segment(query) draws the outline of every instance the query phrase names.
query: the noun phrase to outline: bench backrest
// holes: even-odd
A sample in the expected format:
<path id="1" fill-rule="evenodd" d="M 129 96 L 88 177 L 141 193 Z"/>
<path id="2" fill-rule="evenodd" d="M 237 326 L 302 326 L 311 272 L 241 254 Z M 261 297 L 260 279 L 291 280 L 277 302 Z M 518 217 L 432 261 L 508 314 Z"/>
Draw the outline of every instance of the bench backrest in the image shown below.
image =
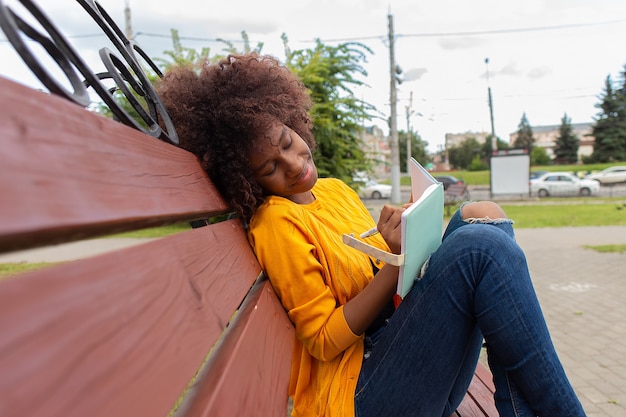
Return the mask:
<path id="1" fill-rule="evenodd" d="M 228 220 L 94 257 L 47 267 L 0 280 L 0 416 L 165 416 L 171 413 L 181 416 L 218 415 L 285 415 L 293 329 L 261 271 L 238 220 Z M 0 78 L 0 253 L 147 227 L 208 218 L 229 210 L 192 154 L 91 112 L 65 100 Z"/>
<path id="2" fill-rule="evenodd" d="M 467 185 L 463 184 L 450 184 L 446 190 L 445 189 L 445 194 L 447 194 L 451 196 L 463 196 L 467 191 Z"/>

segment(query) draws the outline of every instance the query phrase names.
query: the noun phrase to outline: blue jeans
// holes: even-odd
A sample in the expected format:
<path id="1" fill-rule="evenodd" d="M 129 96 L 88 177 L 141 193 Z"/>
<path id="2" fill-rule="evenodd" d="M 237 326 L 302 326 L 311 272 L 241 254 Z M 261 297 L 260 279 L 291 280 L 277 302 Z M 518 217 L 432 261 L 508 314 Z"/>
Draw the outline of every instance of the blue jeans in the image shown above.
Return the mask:
<path id="1" fill-rule="evenodd" d="M 355 408 L 357 417 L 399 416 L 450 417 L 461 402 L 472 379 L 484 337 L 487 347 L 489 365 L 494 376 L 496 405 L 501 417 L 517 416 L 576 417 L 586 415 L 567 378 L 554 348 L 530 278 L 525 256 L 515 241 L 511 220 L 495 220 L 469 222 L 462 219 L 459 210 L 453 216 L 445 232 L 441 246 L 431 257 L 423 277 L 418 280 L 385 326 L 366 338 L 366 351 L 355 394 Z"/>

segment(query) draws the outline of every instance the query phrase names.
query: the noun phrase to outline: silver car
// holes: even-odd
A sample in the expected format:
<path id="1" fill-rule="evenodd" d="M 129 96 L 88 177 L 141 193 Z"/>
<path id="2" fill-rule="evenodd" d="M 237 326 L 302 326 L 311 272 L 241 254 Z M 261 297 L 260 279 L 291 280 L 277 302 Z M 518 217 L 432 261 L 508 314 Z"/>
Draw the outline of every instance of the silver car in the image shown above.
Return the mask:
<path id="1" fill-rule="evenodd" d="M 586 177 L 588 179 L 598 180 L 601 184 L 611 184 L 615 183 L 626 182 L 626 166 L 613 166 L 600 171 L 601 172 L 591 174 Z"/>
<path id="2" fill-rule="evenodd" d="M 389 198 L 391 197 L 392 187 L 391 185 L 381 184 L 376 181 L 372 180 L 367 180 L 364 185 L 359 188 L 358 193 L 361 198 L 369 198 L 376 199 Z"/>
<path id="3" fill-rule="evenodd" d="M 567 172 L 549 172 L 537 178 L 530 180 L 530 191 L 531 195 L 536 195 L 540 197 L 545 197 L 552 196 L 556 197 L 565 196 L 587 196 L 599 194 L 600 188 L 600 184 L 597 180 L 584 179 L 580 179 L 576 176 Z"/>

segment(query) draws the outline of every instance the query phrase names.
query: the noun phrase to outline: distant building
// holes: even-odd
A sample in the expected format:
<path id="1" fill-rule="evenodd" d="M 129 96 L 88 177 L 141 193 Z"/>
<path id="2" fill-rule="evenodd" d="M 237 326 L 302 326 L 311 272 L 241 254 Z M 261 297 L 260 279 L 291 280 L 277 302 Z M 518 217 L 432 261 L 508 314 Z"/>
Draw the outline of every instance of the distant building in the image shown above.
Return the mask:
<path id="1" fill-rule="evenodd" d="M 483 144 L 487 141 L 488 133 L 484 132 L 473 132 L 469 131 L 464 133 L 445 133 L 445 148 L 446 150 L 459 145 L 469 139 L 474 138 L 478 143 Z"/>
<path id="2" fill-rule="evenodd" d="M 559 135 L 559 130 L 561 125 L 550 125 L 548 126 L 531 126 L 535 141 L 534 145 L 545 149 L 550 158 L 554 158 L 555 154 L 554 151 L 557 139 Z M 593 152 L 593 147 L 596 139 L 592 135 L 593 124 L 589 123 L 572 123 L 571 126 L 573 135 L 577 136 L 580 141 L 578 152 L 578 161 L 582 161 L 583 156 L 590 156 Z M 517 131 L 509 135 L 509 144 L 513 144 L 518 135 Z"/>
<path id="3" fill-rule="evenodd" d="M 445 133 L 445 153 L 443 157 L 434 158 L 435 171 L 449 171 L 450 169 L 448 153 L 448 150 L 452 148 L 460 145 L 467 140 L 473 138 L 481 145 L 485 143 L 490 134 L 485 132 L 474 132 L 468 131 L 464 133 Z"/>
<path id="4" fill-rule="evenodd" d="M 372 161 L 373 176 L 376 178 L 382 178 L 389 175 L 391 164 L 391 151 L 388 137 L 384 135 L 383 130 L 375 126 L 371 126 L 363 129 L 361 133 L 362 149 L 365 153 L 367 158 Z"/>

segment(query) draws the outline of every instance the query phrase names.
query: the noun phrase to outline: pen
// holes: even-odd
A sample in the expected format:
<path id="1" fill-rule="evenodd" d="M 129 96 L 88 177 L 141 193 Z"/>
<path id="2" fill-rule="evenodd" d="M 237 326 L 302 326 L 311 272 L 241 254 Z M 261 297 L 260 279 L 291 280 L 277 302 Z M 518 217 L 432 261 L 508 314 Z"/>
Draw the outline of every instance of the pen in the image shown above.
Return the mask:
<path id="1" fill-rule="evenodd" d="M 378 231 L 377 227 L 375 227 L 371 229 L 364 232 L 360 234 L 360 238 L 365 238 L 369 237 L 378 233 Z"/>

